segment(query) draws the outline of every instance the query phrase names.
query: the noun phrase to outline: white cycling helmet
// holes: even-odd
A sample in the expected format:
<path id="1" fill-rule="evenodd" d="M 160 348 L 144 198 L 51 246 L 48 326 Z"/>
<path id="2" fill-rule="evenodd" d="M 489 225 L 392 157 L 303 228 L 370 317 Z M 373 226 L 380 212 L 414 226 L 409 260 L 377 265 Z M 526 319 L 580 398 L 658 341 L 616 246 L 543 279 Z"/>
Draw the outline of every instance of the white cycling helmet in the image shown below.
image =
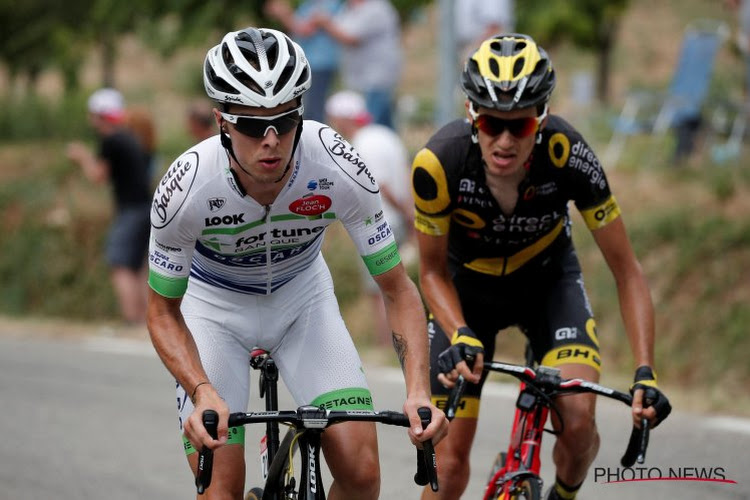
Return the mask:
<path id="1" fill-rule="evenodd" d="M 227 33 L 221 43 L 210 49 L 205 59 L 203 75 L 206 92 L 211 99 L 223 103 L 268 108 L 272 108 L 290 101 L 299 97 L 311 87 L 311 69 L 302 48 L 282 32 L 271 29 L 249 27 L 242 30 Z"/>

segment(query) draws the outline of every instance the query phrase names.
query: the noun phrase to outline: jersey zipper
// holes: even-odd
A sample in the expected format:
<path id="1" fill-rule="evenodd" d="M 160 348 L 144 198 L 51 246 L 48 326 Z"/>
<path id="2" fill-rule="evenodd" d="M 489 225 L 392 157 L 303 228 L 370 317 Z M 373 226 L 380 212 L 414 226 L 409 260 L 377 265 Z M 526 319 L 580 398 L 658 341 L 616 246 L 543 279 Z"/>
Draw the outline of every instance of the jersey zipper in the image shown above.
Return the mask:
<path id="1" fill-rule="evenodd" d="M 272 277 L 271 268 L 272 270 L 271 261 L 271 257 L 272 253 L 271 248 L 271 240 L 269 236 L 268 242 L 266 246 L 266 271 L 267 269 L 266 295 L 271 295 L 271 287 Z M 271 234 L 270 219 L 269 215 L 273 204 L 264 205 L 264 213 L 263 220 L 266 227 L 266 234 L 270 236 Z"/>

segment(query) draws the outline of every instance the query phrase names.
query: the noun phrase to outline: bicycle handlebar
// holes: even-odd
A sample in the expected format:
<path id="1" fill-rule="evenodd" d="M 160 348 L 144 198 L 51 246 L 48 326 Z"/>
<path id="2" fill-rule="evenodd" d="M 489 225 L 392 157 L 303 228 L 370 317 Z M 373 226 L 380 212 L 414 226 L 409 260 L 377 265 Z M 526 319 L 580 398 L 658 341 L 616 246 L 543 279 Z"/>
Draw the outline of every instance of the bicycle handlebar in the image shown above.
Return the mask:
<path id="1" fill-rule="evenodd" d="M 195 482 L 198 494 L 202 495 L 209 486 L 212 479 L 213 455 L 213 451 L 207 447 L 204 446 L 199 455 Z M 212 438 L 217 439 L 218 435 L 218 413 L 213 410 L 205 410 L 202 416 L 203 424 Z"/>
<path id="2" fill-rule="evenodd" d="M 290 424 L 299 429 L 315 429 L 322 430 L 336 423 L 347 421 L 369 421 L 410 428 L 410 420 L 403 413 L 392 411 L 348 410 L 327 410 L 312 406 L 302 406 L 295 410 L 287 410 L 244 413 L 240 412 L 230 414 L 228 424 L 231 427 L 249 424 L 274 422 Z M 421 486 L 430 483 L 434 492 L 438 488 L 436 455 L 431 440 L 423 442 L 423 450 L 417 449 L 417 473 L 414 481 Z M 199 453 L 196 485 L 198 494 L 202 494 L 209 486 L 211 481 L 213 452 L 205 446 Z M 216 440 L 216 428 L 218 424 L 218 414 L 211 409 L 203 412 L 203 422 L 210 434 L 209 426 L 213 425 L 213 436 Z M 431 422 L 431 414 L 429 408 L 418 408 L 418 412 L 424 428 Z"/>
<path id="3" fill-rule="evenodd" d="M 527 366 L 492 361 L 484 362 L 484 369 L 510 375 L 529 385 L 545 390 L 553 394 L 566 393 L 591 393 L 617 400 L 629 406 L 632 405 L 632 395 L 579 378 L 573 379 L 564 379 L 559 376 L 559 370 L 546 367 L 540 367 L 536 370 Z M 631 467 L 636 461 L 640 464 L 644 463 L 649 439 L 649 423 L 648 419 L 642 419 L 640 428 L 633 426 L 627 448 L 621 459 L 621 464 L 625 467 Z M 449 395 L 445 412 L 449 420 L 455 418 L 457 408 L 467 383 L 463 376 L 459 376 Z M 646 399 L 644 407 L 650 406 L 651 402 Z"/>

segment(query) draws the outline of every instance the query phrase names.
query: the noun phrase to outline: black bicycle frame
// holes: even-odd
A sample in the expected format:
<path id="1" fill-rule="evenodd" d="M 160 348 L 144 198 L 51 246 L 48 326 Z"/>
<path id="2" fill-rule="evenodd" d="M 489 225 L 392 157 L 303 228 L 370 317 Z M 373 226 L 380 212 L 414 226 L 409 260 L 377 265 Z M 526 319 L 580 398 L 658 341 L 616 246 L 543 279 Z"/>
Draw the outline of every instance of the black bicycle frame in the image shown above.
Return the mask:
<path id="1" fill-rule="evenodd" d="M 259 395 L 265 402 L 265 411 L 274 411 L 278 410 L 278 385 L 279 375 L 278 368 L 273 359 L 267 355 L 262 355 L 251 358 L 251 366 L 260 371 L 259 380 Z M 266 444 L 267 448 L 265 470 L 269 468 L 278 451 L 280 444 L 280 434 L 278 422 L 268 422 L 266 425 Z"/>

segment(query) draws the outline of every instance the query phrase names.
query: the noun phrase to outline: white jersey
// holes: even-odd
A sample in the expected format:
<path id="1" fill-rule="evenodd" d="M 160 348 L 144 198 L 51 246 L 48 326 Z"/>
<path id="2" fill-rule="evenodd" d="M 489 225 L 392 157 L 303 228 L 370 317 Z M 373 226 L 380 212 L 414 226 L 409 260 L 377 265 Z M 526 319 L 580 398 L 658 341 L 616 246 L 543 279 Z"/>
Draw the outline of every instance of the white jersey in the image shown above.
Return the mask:
<path id="1" fill-rule="evenodd" d="M 378 186 L 373 176 L 357 153 L 337 132 L 319 122 L 305 121 L 302 135 L 292 160 L 292 172 L 273 204 L 265 206 L 245 195 L 230 168 L 229 158 L 218 136 L 207 139 L 184 153 L 171 165 L 156 189 L 151 214 L 152 227 L 149 254 L 149 284 L 158 294 L 174 298 L 184 296 L 189 280 L 197 280 L 219 288 L 247 294 L 271 294 L 313 264 L 320 252 L 324 231 L 333 222 L 341 219 L 372 275 L 382 274 L 401 262 L 393 236 L 383 212 Z"/>

